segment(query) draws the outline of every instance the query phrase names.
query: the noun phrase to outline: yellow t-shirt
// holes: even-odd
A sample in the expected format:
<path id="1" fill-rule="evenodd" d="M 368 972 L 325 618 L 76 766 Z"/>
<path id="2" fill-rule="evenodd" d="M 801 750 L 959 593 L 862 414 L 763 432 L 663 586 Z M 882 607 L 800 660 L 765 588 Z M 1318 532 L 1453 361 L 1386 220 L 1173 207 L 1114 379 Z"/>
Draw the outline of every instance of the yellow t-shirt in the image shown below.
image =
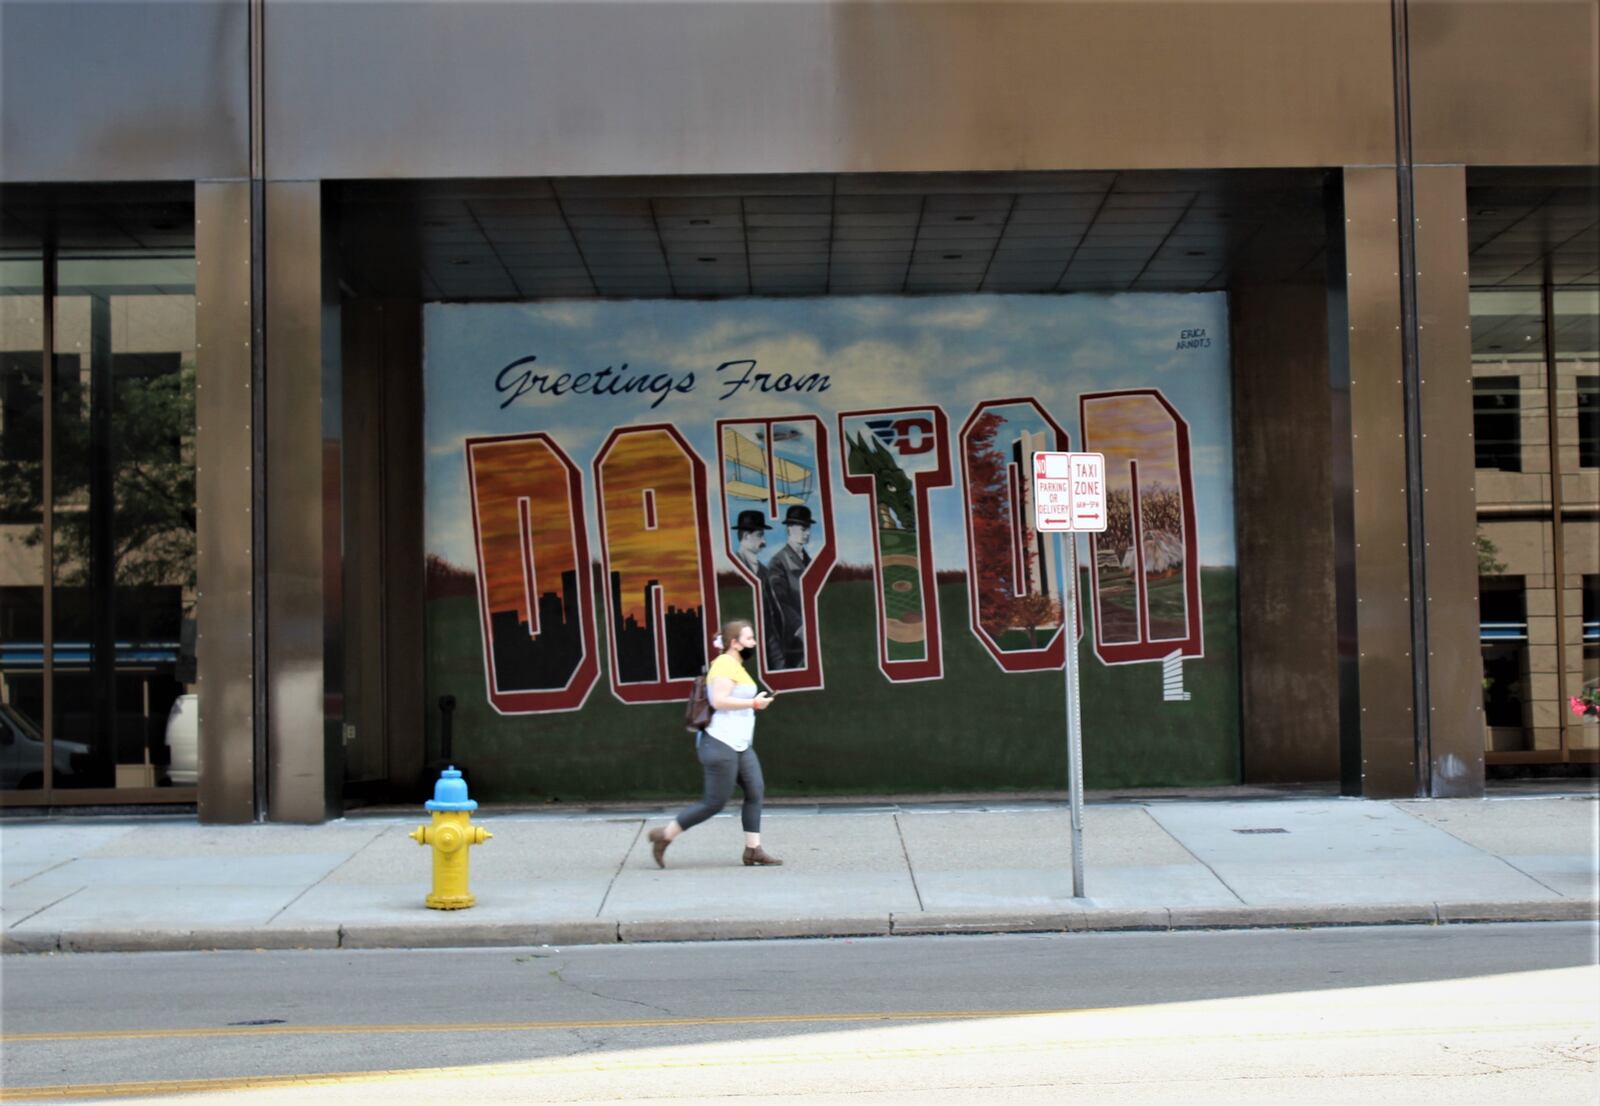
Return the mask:
<path id="1" fill-rule="evenodd" d="M 740 660 L 730 653 L 722 653 L 714 658 L 707 672 L 707 681 L 720 677 L 730 679 L 736 684 L 755 684 L 754 679 L 750 676 Z"/>
<path id="2" fill-rule="evenodd" d="M 741 709 L 716 709 L 704 733 L 740 752 L 749 748 L 753 741 L 755 714 L 753 706 Z M 729 679 L 733 684 L 732 695 L 737 698 L 753 700 L 759 691 L 756 682 L 733 654 L 724 653 L 717 656 L 710 665 L 706 677 L 709 686 L 716 678 Z"/>

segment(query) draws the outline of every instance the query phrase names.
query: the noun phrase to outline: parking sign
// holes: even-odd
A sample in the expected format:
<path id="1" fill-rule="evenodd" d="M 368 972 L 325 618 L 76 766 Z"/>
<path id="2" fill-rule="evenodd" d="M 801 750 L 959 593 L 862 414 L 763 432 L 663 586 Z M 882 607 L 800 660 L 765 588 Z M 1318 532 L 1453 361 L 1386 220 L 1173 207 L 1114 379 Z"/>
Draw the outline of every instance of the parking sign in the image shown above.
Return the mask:
<path id="1" fill-rule="evenodd" d="M 1105 463 L 1103 454 L 1082 452 L 1037 452 L 1033 454 L 1035 529 L 1042 532 L 1103 532 L 1107 527 Z"/>

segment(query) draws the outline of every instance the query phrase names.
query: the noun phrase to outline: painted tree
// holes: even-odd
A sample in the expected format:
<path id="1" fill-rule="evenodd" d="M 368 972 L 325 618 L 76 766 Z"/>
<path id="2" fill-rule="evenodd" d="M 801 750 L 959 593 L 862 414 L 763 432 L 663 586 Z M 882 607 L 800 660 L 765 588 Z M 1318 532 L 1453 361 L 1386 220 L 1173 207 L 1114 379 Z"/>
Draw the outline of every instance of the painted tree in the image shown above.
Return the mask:
<path id="1" fill-rule="evenodd" d="M 1009 608 L 1014 597 L 1013 562 L 1007 457 L 995 440 L 1005 422 L 1003 416 L 986 411 L 972 427 L 967 437 L 966 471 L 969 484 L 969 509 L 972 515 L 972 535 L 975 576 L 970 585 L 976 590 L 979 624 L 997 643 L 1003 633 L 1014 625 Z"/>

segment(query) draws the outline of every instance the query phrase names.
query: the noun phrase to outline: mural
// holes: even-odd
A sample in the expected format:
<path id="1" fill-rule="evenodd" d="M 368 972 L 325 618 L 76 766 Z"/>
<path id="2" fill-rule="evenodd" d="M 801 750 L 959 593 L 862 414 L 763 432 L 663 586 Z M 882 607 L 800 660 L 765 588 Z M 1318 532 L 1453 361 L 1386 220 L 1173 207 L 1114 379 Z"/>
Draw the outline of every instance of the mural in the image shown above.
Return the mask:
<path id="1" fill-rule="evenodd" d="M 768 761 L 769 789 L 878 791 L 1060 786 L 1062 669 L 1070 640 L 1100 660 L 1083 667 L 1085 751 L 1091 785 L 1228 782 L 1237 777 L 1237 662 L 1226 299 L 1211 295 L 1023 296 L 433 305 L 425 307 L 427 640 L 429 694 L 457 696 L 457 748 L 494 766 L 486 797 L 649 795 L 682 791 L 674 711 L 712 654 L 710 639 L 724 618 L 747 617 L 757 626 L 759 679 L 784 696 L 761 730 L 787 752 Z M 1076 448 L 1106 454 L 1111 522 L 1106 534 L 1077 539 L 1084 608 L 1067 633 L 1064 544 L 1033 529 L 1032 452 Z M 1202 347 L 1181 337 L 1199 330 L 1214 340 Z"/>

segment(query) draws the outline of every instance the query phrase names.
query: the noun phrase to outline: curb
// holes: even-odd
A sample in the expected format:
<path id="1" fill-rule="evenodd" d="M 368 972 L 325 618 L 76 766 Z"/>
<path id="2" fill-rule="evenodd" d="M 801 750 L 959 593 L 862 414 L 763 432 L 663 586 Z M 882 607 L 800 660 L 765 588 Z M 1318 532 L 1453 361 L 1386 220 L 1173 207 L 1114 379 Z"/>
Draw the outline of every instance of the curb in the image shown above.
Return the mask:
<path id="1" fill-rule="evenodd" d="M 1575 898 L 1493 902 L 1234 906 L 1127 909 L 1069 905 L 1060 909 L 1026 912 L 920 913 L 835 917 L 602 920 L 538 923 L 387 924 L 296 928 L 156 930 L 8 931 L 0 939 L 0 951 L 7 955 L 108 952 L 527 947 L 780 939 L 1034 933 L 1163 932 L 1281 928 L 1582 921 L 1600 921 L 1600 902 Z"/>

